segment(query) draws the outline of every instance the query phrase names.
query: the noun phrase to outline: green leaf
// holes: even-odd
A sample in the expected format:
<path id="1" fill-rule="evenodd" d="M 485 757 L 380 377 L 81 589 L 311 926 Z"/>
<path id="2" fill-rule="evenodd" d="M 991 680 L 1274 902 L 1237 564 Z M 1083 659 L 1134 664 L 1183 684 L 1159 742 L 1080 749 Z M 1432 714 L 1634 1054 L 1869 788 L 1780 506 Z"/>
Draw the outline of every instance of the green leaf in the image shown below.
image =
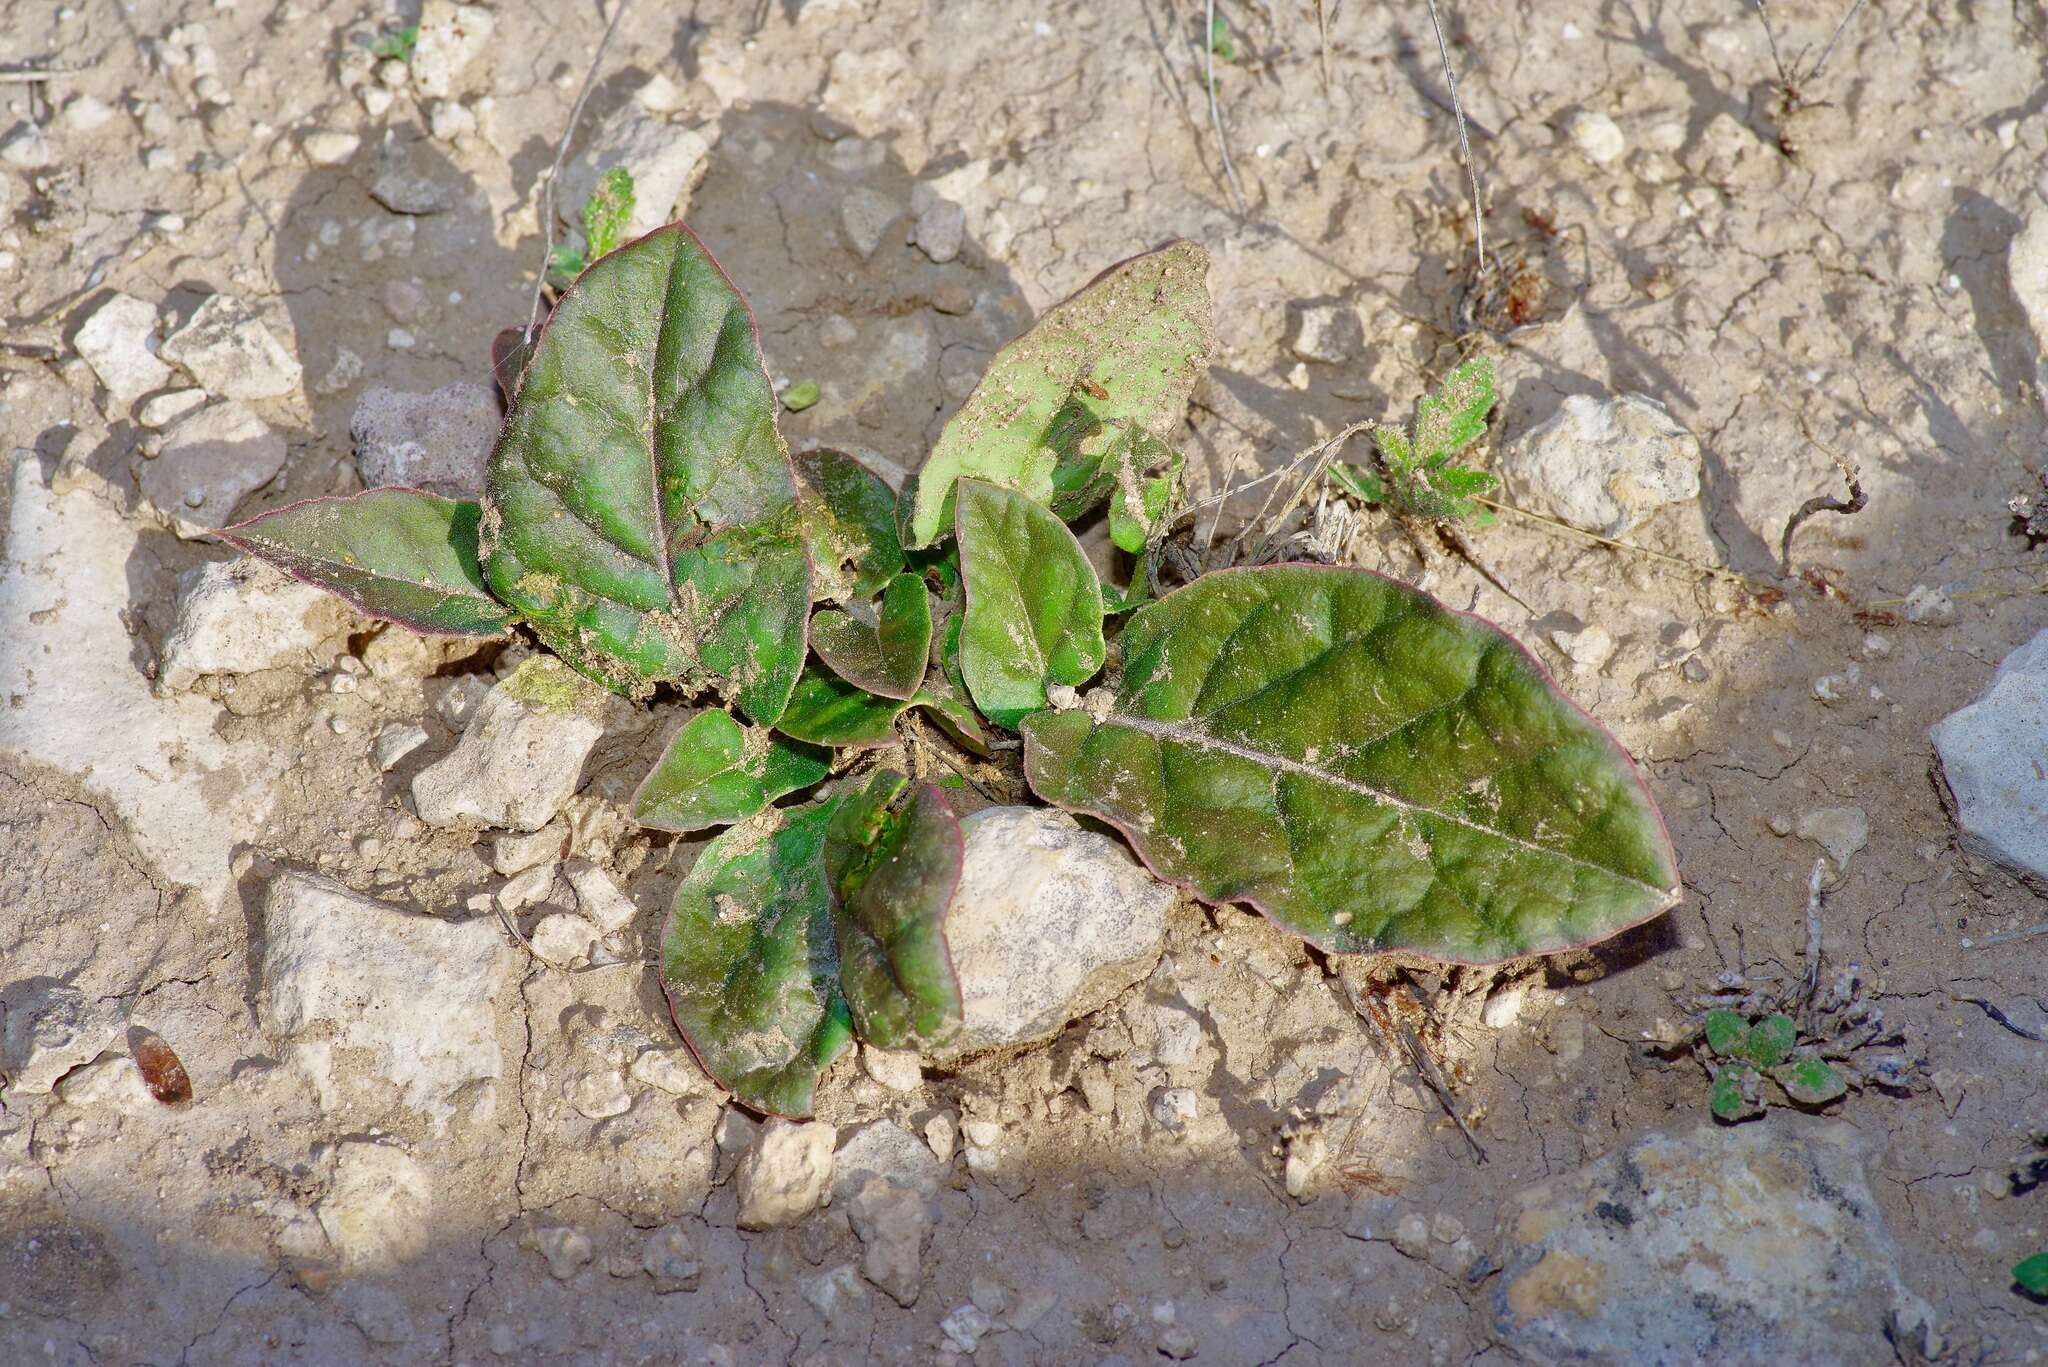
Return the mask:
<path id="1" fill-rule="evenodd" d="M 1710 1050 L 1718 1054 L 1731 1054 L 1747 1035 L 1748 1023 L 1738 1012 L 1724 1008 L 1714 1008 L 1706 1014 L 1703 1030 L 1704 1038 Z"/>
<path id="2" fill-rule="evenodd" d="M 1389 500 L 1384 483 L 1379 477 L 1350 464 L 1334 464 L 1329 467 L 1329 477 L 1340 490 L 1364 502 L 1382 504 Z"/>
<path id="3" fill-rule="evenodd" d="M 1134 556 L 1164 536 L 1179 487 L 1183 464 L 1182 453 L 1142 432 L 1130 443 L 1120 446 L 1107 464 L 1115 484 L 1111 494 L 1108 520 L 1112 542 Z"/>
<path id="4" fill-rule="evenodd" d="M 1100 582 L 1073 534 L 1052 512 L 1024 496 L 979 480 L 959 482 L 957 533 L 967 597 L 961 639 L 961 670 L 976 707 L 995 724 L 1013 729 L 1029 714 L 1046 706 L 1048 684 L 1081 685 L 1101 669 L 1105 656 Z"/>
<path id="5" fill-rule="evenodd" d="M 1221 14 L 1214 14 L 1209 25 L 1209 47 L 1216 57 L 1225 62 L 1235 62 L 1237 55 L 1237 50 L 1227 22 Z"/>
<path id="6" fill-rule="evenodd" d="M 1495 402 L 1494 366 L 1490 358 L 1477 357 L 1455 368 L 1436 393 L 1424 396 L 1418 407 L 1414 449 L 1423 465 L 1438 465 L 1485 432 L 1485 417 Z"/>
<path id="7" fill-rule="evenodd" d="M 926 675 L 933 630 L 929 596 L 921 577 L 907 572 L 894 578 L 884 591 L 873 625 L 844 611 L 828 610 L 817 612 L 811 622 L 811 644 L 821 660 L 842 679 L 876 696 L 907 701 L 916 695 Z"/>
<path id="8" fill-rule="evenodd" d="M 1757 1075 L 1747 1064 L 1730 1064 L 1722 1067 L 1715 1073 L 1710 1090 L 1709 1106 L 1713 1115 L 1723 1121 L 1734 1122 L 1762 1113 L 1764 1106 L 1757 1094 Z"/>
<path id="9" fill-rule="evenodd" d="M 799 681 L 776 728 L 788 737 L 814 744 L 846 749 L 864 749 L 896 744 L 895 722 L 914 703 L 878 697 L 821 668 L 807 668 Z"/>
<path id="10" fill-rule="evenodd" d="M 420 34 L 420 25 L 411 25 L 379 35 L 372 41 L 370 49 L 372 55 L 382 59 L 393 59 L 409 63 L 414 55 Z"/>
<path id="11" fill-rule="evenodd" d="M 607 255 L 621 245 L 635 208 L 636 196 L 634 179 L 630 171 L 623 167 L 610 167 L 602 173 L 593 192 L 583 207 L 582 215 L 588 254 L 593 260 Z"/>
<path id="12" fill-rule="evenodd" d="M 2025 1290 L 2035 1295 L 2048 1295 L 2048 1252 L 2043 1252 L 2023 1260 L 2013 1268 L 2013 1278 Z"/>
<path id="13" fill-rule="evenodd" d="M 1785 1014 L 1773 1014 L 1759 1021 L 1750 1031 L 1742 1047 L 1742 1054 L 1759 1067 L 1768 1069 L 1780 1063 L 1791 1053 L 1797 1042 L 1797 1031 L 1794 1022 Z"/>
<path id="14" fill-rule="evenodd" d="M 503 634 L 518 616 L 490 594 L 478 562 L 479 505 L 393 486 L 347 496 L 303 500 L 218 532 L 222 539 L 296 577 L 331 591 L 368 616 L 391 620 L 421 633 L 485 637 Z"/>
<path id="15" fill-rule="evenodd" d="M 793 811 L 770 810 L 710 841 L 677 890 L 662 944 L 663 983 L 676 1024 L 709 1074 L 747 1104 L 778 1115 L 807 1116 L 818 1077 L 851 1041 L 851 1018 L 841 991 L 832 916 L 833 895 L 822 852 L 838 801 L 830 800 Z"/>
<path id="16" fill-rule="evenodd" d="M 848 795 L 833 823 L 826 857 L 841 901 L 835 923 L 842 984 L 859 1037 L 880 1049 L 921 1049 L 941 1045 L 957 1030 L 961 1017 L 961 993 L 943 932 L 943 922 L 954 895 L 962 865 L 963 843 L 957 818 L 935 786 L 913 786 L 899 774 L 879 770 L 862 793 Z"/>
<path id="17" fill-rule="evenodd" d="M 1066 462 L 1070 478 L 1084 487 L 1093 481 L 1092 463 L 1126 430 L 1143 430 L 1164 438 L 1180 423 L 1192 387 L 1206 367 L 1212 342 L 1206 279 L 1208 254 L 1197 244 L 1178 241 L 1113 267 L 1074 296 L 1048 310 L 1026 334 L 999 352 L 979 384 L 941 433 L 916 482 L 904 539 L 909 547 L 927 546 L 954 526 L 954 485 L 961 477 L 989 481 L 1045 504 L 1055 493 L 1055 470 Z"/>
<path id="18" fill-rule="evenodd" d="M 776 406 L 747 305 L 694 236 L 675 224 L 639 239 L 595 263 L 559 301 L 534 346 L 490 467 L 484 499 L 482 546 L 485 577 L 499 597 L 527 616 L 544 642 L 575 667 L 623 694 L 646 697 L 657 682 L 715 683 L 757 724 L 777 719 L 802 668 L 811 582 L 791 465 L 775 425 Z"/>
<path id="19" fill-rule="evenodd" d="M 791 412 L 800 412 L 816 405 L 821 396 L 820 386 L 814 381 L 803 381 L 787 387 L 781 397 L 781 403 Z"/>
<path id="20" fill-rule="evenodd" d="M 1847 1090 L 1846 1080 L 1824 1060 L 1818 1057 L 1809 1056 L 1782 1064 L 1772 1070 L 1772 1076 L 1794 1102 L 1803 1105 L 1820 1105 L 1844 1095 Z"/>
<path id="21" fill-rule="evenodd" d="M 829 754 L 809 745 L 788 742 L 765 731 L 743 727 L 724 710 L 710 709 L 698 713 L 680 728 L 634 794 L 631 813 L 639 824 L 657 829 L 686 832 L 747 819 L 781 797 L 822 780 L 829 771 Z"/>
<path id="22" fill-rule="evenodd" d="M 565 243 L 556 246 L 548 257 L 548 270 L 564 282 L 572 282 L 584 272 L 588 264 L 584 250 L 576 245 Z"/>
<path id="23" fill-rule="evenodd" d="M 1661 819 L 1626 752 L 1557 690 L 1527 653 L 1495 628 L 1370 571 L 1286 565 L 1213 573 L 1137 612 L 1121 634 L 1122 676 L 1106 708 L 1040 713 L 1023 722 L 1026 775 L 1043 799 L 1117 824 L 1154 870 L 1211 902 L 1246 901 L 1323 948 L 1341 953 L 1405 950 L 1447 962 L 1489 963 L 1589 944 L 1657 915 L 1678 901 L 1675 858 Z"/>
<path id="24" fill-rule="evenodd" d="M 810 552 L 816 568 L 818 598 L 839 601 L 872 598 L 906 565 L 896 520 L 897 493 L 852 456 L 830 448 L 799 452 L 794 458 Z"/>

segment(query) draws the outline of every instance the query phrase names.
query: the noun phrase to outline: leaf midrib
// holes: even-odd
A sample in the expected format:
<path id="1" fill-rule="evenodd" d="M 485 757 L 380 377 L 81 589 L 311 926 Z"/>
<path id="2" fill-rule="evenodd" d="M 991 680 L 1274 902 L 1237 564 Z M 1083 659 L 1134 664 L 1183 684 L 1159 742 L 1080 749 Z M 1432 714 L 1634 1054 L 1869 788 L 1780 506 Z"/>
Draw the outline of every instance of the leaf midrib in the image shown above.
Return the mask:
<path id="1" fill-rule="evenodd" d="M 1326 783 L 1410 813 L 1431 817 L 1531 852 L 1556 858 L 1577 866 L 1605 874 L 1656 893 L 1660 898 L 1670 899 L 1673 890 L 1567 852 L 1531 842 L 1445 811 L 1407 801 L 1372 785 L 1320 769 L 1293 758 L 1224 739 L 1193 727 L 1118 713 L 1097 724 L 1104 726 L 1122 726 L 1146 735 L 1229 756 Z"/>

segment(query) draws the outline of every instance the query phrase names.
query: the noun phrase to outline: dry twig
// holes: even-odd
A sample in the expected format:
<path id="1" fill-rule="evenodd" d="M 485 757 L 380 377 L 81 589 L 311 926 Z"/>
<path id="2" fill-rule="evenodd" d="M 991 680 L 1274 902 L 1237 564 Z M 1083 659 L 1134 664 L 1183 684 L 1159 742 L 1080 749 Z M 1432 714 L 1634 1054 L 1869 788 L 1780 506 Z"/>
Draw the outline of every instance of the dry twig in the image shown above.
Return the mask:
<path id="1" fill-rule="evenodd" d="M 555 189 L 586 102 L 613 38 L 626 12 L 630 8 L 631 0 L 614 0 L 613 11 L 571 110 L 544 184 L 541 215 L 544 249 L 534 289 L 525 336 L 530 345 L 540 320 L 540 306 L 555 245 Z"/>

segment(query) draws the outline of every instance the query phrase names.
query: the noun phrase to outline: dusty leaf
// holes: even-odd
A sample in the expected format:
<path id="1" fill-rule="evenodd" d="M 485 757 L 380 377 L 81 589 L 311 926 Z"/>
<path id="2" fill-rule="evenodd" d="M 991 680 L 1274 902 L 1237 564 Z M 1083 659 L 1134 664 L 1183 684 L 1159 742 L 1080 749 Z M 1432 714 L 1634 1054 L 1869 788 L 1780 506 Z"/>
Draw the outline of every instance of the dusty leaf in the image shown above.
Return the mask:
<path id="1" fill-rule="evenodd" d="M 966 597 L 959 647 L 962 677 L 976 706 L 991 722 L 1014 730 L 1024 717 L 1046 706 L 1048 685 L 1079 686 L 1095 674 L 1104 663 L 1103 602 L 1098 578 L 1070 529 L 1046 508 L 1023 495 L 979 480 L 962 480 L 958 493 L 957 531 Z"/>
<path id="2" fill-rule="evenodd" d="M 794 740 L 841 749 L 866 749 L 898 744 L 896 721 L 907 711 L 920 706 L 942 717 L 969 747 L 986 754 L 986 744 L 973 713 L 941 679 L 928 676 L 924 686 L 908 701 L 873 695 L 819 666 L 806 670 L 775 729 Z"/>
<path id="3" fill-rule="evenodd" d="M 809 745 L 791 742 L 763 730 L 745 727 L 721 709 L 706 709 L 681 726 L 634 794 L 631 813 L 641 825 L 681 833 L 743 820 L 761 811 L 776 799 L 821 781 L 829 771 L 829 754 Z"/>
<path id="4" fill-rule="evenodd" d="M 308 499 L 261 515 L 217 533 L 223 539 L 303 580 L 330 590 L 370 617 L 388 619 L 427 635 L 500 636 L 517 617 L 487 589 L 478 559 L 480 506 L 406 488 L 378 488 L 351 496 Z"/>
<path id="5" fill-rule="evenodd" d="M 876 771 L 865 787 L 842 800 L 829 837 L 827 859 L 839 898 L 835 920 L 842 986 L 860 1039 L 885 1049 L 918 1049 L 942 1044 L 957 1030 L 961 1017 L 961 993 L 942 928 L 962 870 L 963 842 L 957 818 L 936 786 L 915 784 L 893 771 Z"/>
<path id="6" fill-rule="evenodd" d="M 983 479 L 1047 504 L 1055 497 L 1056 478 L 1070 490 L 1098 488 L 1095 476 L 1103 454 L 1124 432 L 1142 430 L 1166 438 L 1181 420 L 1189 393 L 1207 365 L 1212 344 L 1207 251 L 1192 242 L 1177 241 L 1112 267 L 1075 295 L 1048 310 L 1026 334 L 999 351 L 979 384 L 942 432 L 917 479 L 904 537 L 907 546 L 925 547 L 954 527 L 954 483 L 963 478 Z"/>
<path id="7" fill-rule="evenodd" d="M 1716 1118 L 1728 1122 L 1734 1122 L 1762 1113 L 1764 1106 L 1758 1094 L 1757 1075 L 1747 1064 L 1728 1064 L 1718 1069 L 1713 1078 L 1710 1090 L 1709 1109 Z"/>
<path id="8" fill-rule="evenodd" d="M 1831 1065 L 1819 1057 L 1809 1056 L 1782 1064 L 1772 1070 L 1772 1076 L 1795 1103 L 1809 1106 L 1820 1105 L 1844 1095 L 1848 1084 Z"/>
<path id="9" fill-rule="evenodd" d="M 915 696 L 924 679 L 929 659 L 933 628 L 929 596 L 921 576 L 905 573 L 890 580 L 874 610 L 873 623 L 844 610 L 821 610 L 812 617 L 811 644 L 821 660 L 841 678 L 879 697 L 907 700 Z"/>
<path id="10" fill-rule="evenodd" d="M 897 523 L 898 496 L 885 482 L 850 455 L 831 449 L 814 449 L 794 456 L 810 550 L 819 580 L 813 588 L 818 598 L 843 601 L 873 597 L 905 566 Z"/>
<path id="11" fill-rule="evenodd" d="M 775 425 L 775 402 L 746 303 L 694 236 L 676 224 L 636 240 L 594 264 L 560 300 L 531 350 L 488 474 L 482 528 L 483 566 L 494 593 L 525 615 L 545 642 L 573 666 L 620 692 L 645 697 L 659 681 L 718 684 L 757 724 L 773 723 L 803 667 L 811 578 L 791 464 Z"/>
<path id="12" fill-rule="evenodd" d="M 1023 722 L 1026 774 L 1041 798 L 1117 824 L 1154 870 L 1211 902 L 1244 901 L 1331 952 L 1404 950 L 1449 962 L 1489 963 L 1591 943 L 1663 912 L 1678 900 L 1675 858 L 1661 819 L 1626 752 L 1562 694 L 1523 649 L 1490 625 L 1447 609 L 1421 593 L 1366 571 L 1289 564 L 1211 574 L 1136 612 L 1121 637 L 1122 677 L 1106 707 L 1040 713 Z"/>
<path id="13" fill-rule="evenodd" d="M 783 1116 L 808 1116 L 817 1079 L 852 1039 L 850 1017 L 840 989 L 832 917 L 833 895 L 822 852 L 838 803 L 829 799 L 794 811 L 772 810 L 723 833 L 707 845 L 677 890 L 662 944 L 662 981 L 675 1022 L 708 1074 L 747 1104 Z"/>

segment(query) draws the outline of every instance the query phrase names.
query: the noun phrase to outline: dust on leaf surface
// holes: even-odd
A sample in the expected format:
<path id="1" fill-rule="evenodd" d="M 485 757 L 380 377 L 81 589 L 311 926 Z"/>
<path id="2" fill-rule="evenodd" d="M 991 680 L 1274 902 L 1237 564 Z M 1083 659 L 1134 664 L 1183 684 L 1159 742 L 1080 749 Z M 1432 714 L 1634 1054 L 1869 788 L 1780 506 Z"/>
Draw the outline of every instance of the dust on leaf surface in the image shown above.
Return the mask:
<path id="1" fill-rule="evenodd" d="M 876 595 L 906 564 L 897 523 L 898 495 L 888 484 L 851 455 L 827 447 L 797 453 L 793 459 L 810 553 L 815 571 L 814 596 L 820 600 L 847 601 Z"/>
<path id="2" fill-rule="evenodd" d="M 722 709 L 706 709 L 681 726 L 633 795 L 632 812 L 638 824 L 664 830 L 686 832 L 742 820 L 759 812 L 776 799 L 823 780 L 829 769 L 829 754 L 812 746 L 785 740 L 763 730 L 745 727 Z"/>
<path id="3" fill-rule="evenodd" d="M 674 1020 L 706 1071 L 741 1100 L 764 1111 L 796 1117 L 809 1114 L 818 1077 L 851 1041 L 850 1018 L 841 992 L 832 921 L 833 895 L 822 852 L 838 801 L 831 799 L 789 812 L 771 810 L 713 839 L 677 890 L 662 944 L 662 979 Z"/>
<path id="4" fill-rule="evenodd" d="M 1080 685 L 1092 677 L 1104 663 L 1103 602 L 1099 579 L 1071 531 L 1052 512 L 1023 495 L 977 480 L 963 480 L 959 487 L 957 529 L 966 599 L 959 644 L 961 672 L 974 703 L 994 724 L 1014 729 L 1023 718 L 1045 706 L 1049 684 Z"/>
<path id="5" fill-rule="evenodd" d="M 391 620 L 425 634 L 496 636 L 506 631 L 518 615 L 491 595 L 478 562 L 480 506 L 406 488 L 387 487 L 348 496 L 304 500 L 220 531 L 221 538 L 303 580 L 330 590 L 369 616 Z"/>
<path id="6" fill-rule="evenodd" d="M 1661 818 L 1625 751 L 1553 685 L 1526 653 L 1497 629 L 1371 572 L 1299 564 L 1214 573 L 1137 612 L 1122 637 L 1123 678 L 1100 720 L 1088 710 L 1039 713 L 1023 722 L 1027 777 L 1042 798 L 1116 823 L 1153 868 L 1212 902 L 1245 901 L 1320 946 L 1338 952 L 1404 950 L 1446 961 L 1485 963 L 1588 944 L 1656 915 L 1678 900 L 1675 857 Z"/>
<path id="7" fill-rule="evenodd" d="M 1028 332 L 999 351 L 979 384 L 945 427 L 919 475 L 903 538 L 908 547 L 928 546 L 953 526 L 956 480 L 984 479 L 1045 504 L 1054 500 L 1056 482 L 1086 488 L 1107 449 L 1123 434 L 1136 429 L 1166 438 L 1180 421 L 1190 392 L 1207 365 L 1212 343 L 1207 251 L 1193 242 L 1177 241 L 1112 267 L 1076 294 L 1047 311 Z"/>
<path id="8" fill-rule="evenodd" d="M 693 234 L 674 224 L 632 242 L 593 265 L 558 303 L 532 350 L 489 470 L 484 497 L 483 566 L 493 591 L 528 617 L 545 643 L 579 669 L 620 692 L 644 697 L 658 681 L 715 682 L 756 722 L 770 724 L 780 713 L 802 667 L 811 580 L 791 463 L 775 425 L 775 402 L 747 304 Z"/>
<path id="9" fill-rule="evenodd" d="M 845 610 L 821 610 L 811 622 L 812 646 L 822 661 L 840 677 L 877 696 L 902 700 L 914 698 L 924 680 L 930 653 L 933 626 L 930 599 L 921 576 L 905 572 L 891 580 L 873 610 L 876 619 L 872 623 Z"/>

